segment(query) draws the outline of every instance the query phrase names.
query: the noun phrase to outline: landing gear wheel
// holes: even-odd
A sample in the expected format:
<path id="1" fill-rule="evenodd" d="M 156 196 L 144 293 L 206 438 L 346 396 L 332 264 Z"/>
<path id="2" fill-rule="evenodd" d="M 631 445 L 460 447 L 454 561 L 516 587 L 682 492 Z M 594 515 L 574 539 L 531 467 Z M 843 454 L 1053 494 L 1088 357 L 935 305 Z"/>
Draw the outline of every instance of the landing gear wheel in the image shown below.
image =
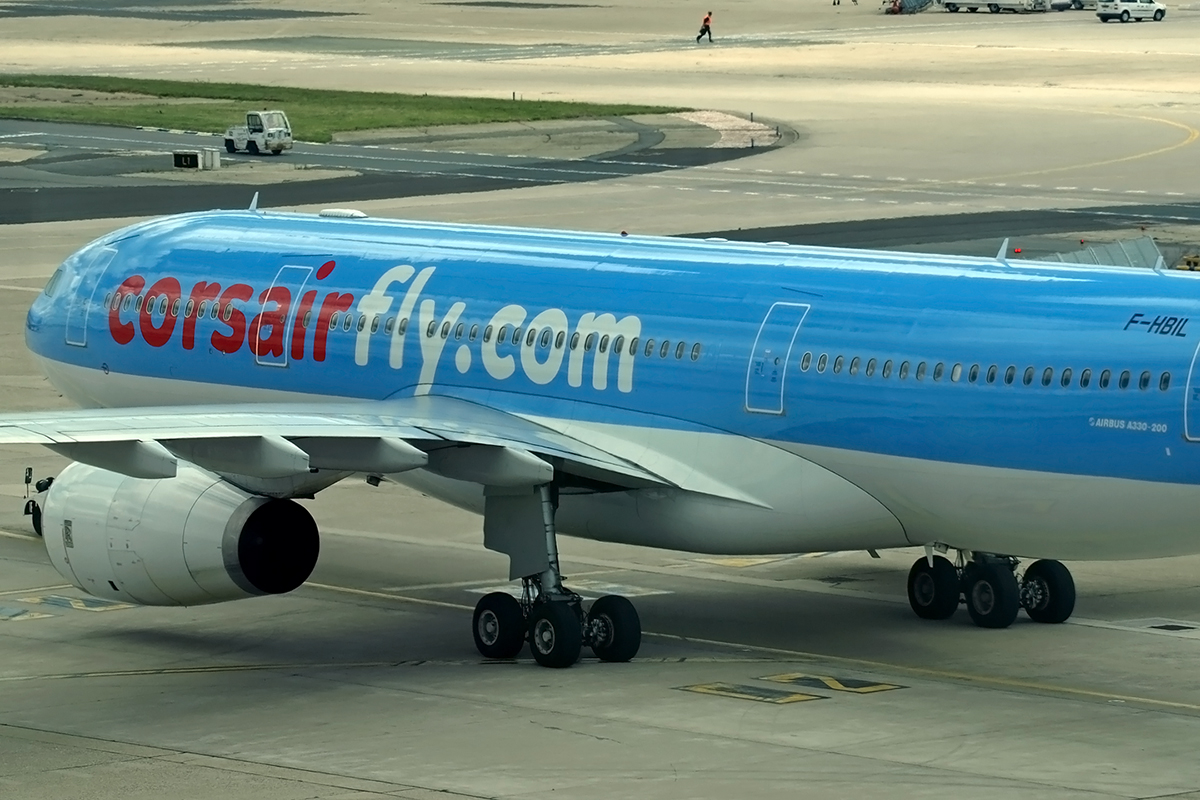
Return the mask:
<path id="1" fill-rule="evenodd" d="M 640 649 L 641 635 L 640 619 L 632 603 L 623 596 L 609 595 L 600 598 L 594 602 L 588 614 L 588 629 L 591 649 L 600 660 L 610 662 L 629 662 Z"/>
<path id="2" fill-rule="evenodd" d="M 533 656 L 541 666 L 556 668 L 564 668 L 573 665 L 579 658 L 582 645 L 582 623 L 578 613 L 571 603 L 563 601 L 546 601 L 535 606 L 530 616 L 530 643 Z"/>
<path id="3" fill-rule="evenodd" d="M 234 141 L 230 139 L 225 139 L 224 144 L 226 151 L 231 154 L 236 153 L 236 147 Z"/>
<path id="4" fill-rule="evenodd" d="M 476 605 L 473 616 L 473 631 L 475 644 L 480 654 L 487 658 L 498 659 L 512 659 L 519 653 L 525 641 L 528 630 L 520 603 L 508 593 L 494 592 L 484 596 Z"/>
<path id="5" fill-rule="evenodd" d="M 1068 569 L 1058 561 L 1050 560 L 1039 560 L 1031 565 L 1025 572 L 1021 585 L 1020 594 L 1021 603 L 1030 618 L 1036 622 L 1054 624 L 1061 623 L 1068 619 L 1073 611 L 1076 595 L 1073 579 Z"/>
<path id="6" fill-rule="evenodd" d="M 252 140 L 247 143 L 247 152 L 252 155 L 259 155 L 259 149 L 257 143 Z"/>
<path id="7" fill-rule="evenodd" d="M 908 596 L 910 604 L 915 614 L 922 619 L 946 619 L 953 615 L 959 605 L 960 591 L 960 583 L 957 571 L 949 560 L 941 556 L 933 556 L 931 567 L 927 558 L 920 558 L 913 564 L 908 577 Z"/>
<path id="8" fill-rule="evenodd" d="M 1015 621 L 1019 608 L 1019 591 L 1015 575 L 1006 563 L 989 561 L 982 563 L 972 563 L 964 570 L 963 589 L 969 614 L 977 626 L 987 628 L 1007 628 Z"/>

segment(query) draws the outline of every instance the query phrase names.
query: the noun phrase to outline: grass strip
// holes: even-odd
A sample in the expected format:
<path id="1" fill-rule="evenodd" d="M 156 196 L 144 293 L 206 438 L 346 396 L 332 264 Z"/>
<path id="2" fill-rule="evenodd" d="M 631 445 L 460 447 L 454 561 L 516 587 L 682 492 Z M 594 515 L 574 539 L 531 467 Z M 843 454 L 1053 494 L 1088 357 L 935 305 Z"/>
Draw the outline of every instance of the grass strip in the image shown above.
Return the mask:
<path id="1" fill-rule="evenodd" d="M 329 142 L 335 132 L 389 128 L 416 128 L 429 126 L 590 118 L 675 112 L 682 109 L 656 106 L 612 105 L 554 101 L 477 98 L 327 90 L 226 83 L 213 83 L 93 76 L 0 74 L 0 87 L 45 88 L 128 94 L 183 102 L 122 101 L 117 98 L 104 100 L 102 104 L 20 105 L 0 107 L 0 117 L 46 121 L 168 128 L 222 133 L 228 126 L 243 120 L 247 109 L 282 108 L 287 113 L 297 140 Z"/>

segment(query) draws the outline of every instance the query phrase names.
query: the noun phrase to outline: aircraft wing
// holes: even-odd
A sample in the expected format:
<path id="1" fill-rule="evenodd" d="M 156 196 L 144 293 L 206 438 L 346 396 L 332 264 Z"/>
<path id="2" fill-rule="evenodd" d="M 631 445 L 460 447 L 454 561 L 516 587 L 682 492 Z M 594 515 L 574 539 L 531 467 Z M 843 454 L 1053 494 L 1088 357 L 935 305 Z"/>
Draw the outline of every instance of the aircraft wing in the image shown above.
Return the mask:
<path id="1" fill-rule="evenodd" d="M 457 398 L 423 396 L 389 401 L 274 403 L 94 409 L 0 415 L 0 444 L 40 444 L 78 461 L 143 479 L 172 477 L 179 457 L 217 473 L 275 479 L 306 473 L 313 469 L 386 475 L 421 468 L 491 486 L 522 486 L 547 482 L 555 472 L 617 488 L 671 487 L 762 505 L 755 499 L 662 453 L 648 453 L 644 443 L 622 442 L 611 435 L 590 443 L 587 433 L 564 433 L 528 419 Z"/>

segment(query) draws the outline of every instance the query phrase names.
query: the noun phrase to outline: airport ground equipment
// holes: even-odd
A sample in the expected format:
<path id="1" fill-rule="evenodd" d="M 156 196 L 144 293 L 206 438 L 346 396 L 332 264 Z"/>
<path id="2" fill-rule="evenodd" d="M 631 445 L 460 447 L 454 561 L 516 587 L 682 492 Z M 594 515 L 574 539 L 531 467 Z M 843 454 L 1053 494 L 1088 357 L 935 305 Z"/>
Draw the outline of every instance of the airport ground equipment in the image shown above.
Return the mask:
<path id="1" fill-rule="evenodd" d="M 938 0 L 939 4 L 949 12 L 957 12 L 961 9 L 971 12 L 975 12 L 981 9 L 985 9 L 994 14 L 1004 11 L 1010 11 L 1014 13 L 1033 12 L 1043 12 L 1051 10 L 1049 0 L 991 0 L 987 2 L 965 2 L 942 0 Z"/>
<path id="2" fill-rule="evenodd" d="M 245 151 L 253 155 L 261 153 L 280 154 L 282 151 L 292 149 L 293 143 L 292 130 L 286 113 L 281 110 L 247 111 L 245 124 L 232 126 L 227 129 L 224 140 L 226 151 L 230 153 Z"/>

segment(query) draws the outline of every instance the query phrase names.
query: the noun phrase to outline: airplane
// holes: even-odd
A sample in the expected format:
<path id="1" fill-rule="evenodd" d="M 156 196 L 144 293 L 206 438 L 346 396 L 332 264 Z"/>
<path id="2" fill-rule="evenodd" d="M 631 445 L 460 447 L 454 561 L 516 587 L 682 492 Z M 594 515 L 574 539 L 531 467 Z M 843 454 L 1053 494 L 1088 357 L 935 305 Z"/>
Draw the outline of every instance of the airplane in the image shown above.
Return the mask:
<path id="1" fill-rule="evenodd" d="M 251 209 L 183 214 L 140 222 L 93 241 L 65 260 L 27 312 L 26 342 L 49 378 L 80 409 L 0 415 L 0 443 L 39 443 L 73 460 L 36 498 L 33 510 L 53 565 L 70 583 L 96 596 L 147 605 L 194 605 L 293 591 L 307 580 L 318 558 L 321 535 L 301 501 L 346 478 L 402 483 L 483 515 L 483 545 L 508 556 L 521 598 L 497 591 L 480 599 L 472 618 L 473 641 L 484 658 L 513 658 L 528 644 L 538 664 L 566 668 L 588 647 L 603 661 L 629 661 L 641 646 L 641 621 L 629 599 L 610 594 L 586 608 L 559 571 L 557 534 L 709 554 L 766 554 L 924 547 L 906 581 L 911 608 L 922 619 L 946 619 L 963 603 L 977 626 L 1005 629 L 1022 609 L 1037 623 L 1062 623 L 1075 608 L 1075 583 L 1062 561 L 1150 558 L 1200 552 L 1195 511 L 1200 495 L 1200 378 L 1194 378 L 1200 282 L 1170 271 L 1010 260 L 1004 251 L 988 258 L 373 219 L 349 208 L 306 214 L 262 211 Z"/>

